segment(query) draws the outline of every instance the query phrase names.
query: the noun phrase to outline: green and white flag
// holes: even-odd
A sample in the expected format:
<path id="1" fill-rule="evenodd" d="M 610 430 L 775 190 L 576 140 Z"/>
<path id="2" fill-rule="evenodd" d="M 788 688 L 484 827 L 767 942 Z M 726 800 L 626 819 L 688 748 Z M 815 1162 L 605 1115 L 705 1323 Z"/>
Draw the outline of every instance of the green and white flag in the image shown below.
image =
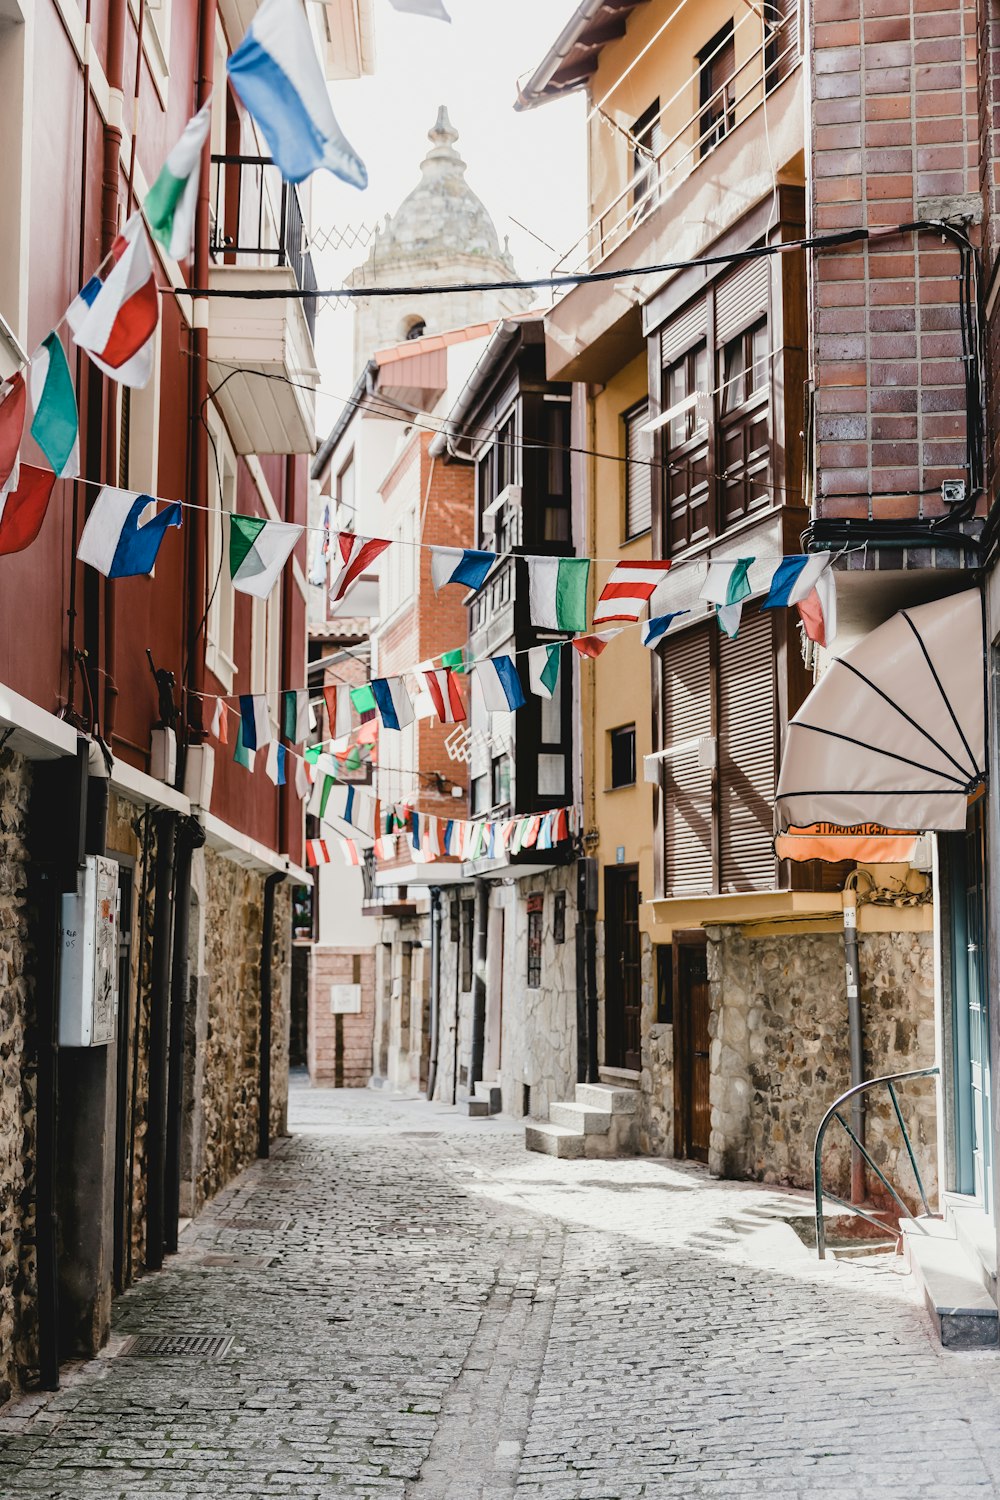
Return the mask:
<path id="1" fill-rule="evenodd" d="M 34 416 L 30 431 L 57 478 L 76 478 L 80 473 L 78 411 L 70 372 L 60 339 L 55 332 L 49 332 L 31 358 L 29 382 Z"/>
<path id="2" fill-rule="evenodd" d="M 270 521 L 253 517 L 230 515 L 230 571 L 235 590 L 265 599 L 276 583 L 281 570 L 303 532 L 303 527 L 291 523 Z"/>
<path id="3" fill-rule="evenodd" d="M 528 651 L 529 683 L 532 694 L 548 699 L 553 697 L 559 674 L 561 647 L 559 643 L 534 647 Z"/>
<path id="4" fill-rule="evenodd" d="M 252 772 L 254 769 L 254 765 L 256 752 L 248 749 L 244 742 L 243 735 L 242 720 L 238 718 L 237 725 L 237 733 L 233 759 L 235 763 Z"/>
<path id="5" fill-rule="evenodd" d="M 529 556 L 527 560 L 529 573 L 529 608 L 531 621 L 537 628 L 552 629 L 571 633 L 585 630 L 587 623 L 587 593 L 590 565 L 590 559 L 564 558 L 552 558 Z"/>
<path id="6" fill-rule="evenodd" d="M 143 205 L 144 213 L 151 235 L 178 261 L 186 260 L 191 255 L 199 187 L 202 151 L 211 126 L 211 99 L 187 123 L 183 133 L 169 154 Z"/>
<path id="7" fill-rule="evenodd" d="M 747 575 L 755 560 L 751 557 L 727 561 L 714 561 L 710 563 L 706 580 L 699 597 L 716 605 L 718 621 L 721 629 L 732 639 L 736 637 L 742 616 L 743 601 L 753 592 Z"/>

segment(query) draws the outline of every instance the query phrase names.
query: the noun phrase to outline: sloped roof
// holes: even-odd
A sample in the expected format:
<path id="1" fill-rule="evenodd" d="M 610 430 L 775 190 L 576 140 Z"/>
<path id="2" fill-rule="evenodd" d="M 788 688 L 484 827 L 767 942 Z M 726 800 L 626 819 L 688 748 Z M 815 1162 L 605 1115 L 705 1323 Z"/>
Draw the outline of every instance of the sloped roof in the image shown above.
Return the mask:
<path id="1" fill-rule="evenodd" d="M 649 0 L 583 0 L 524 88 L 519 89 L 515 109 L 524 110 L 571 93 L 584 86 L 597 67 L 601 49 L 608 43 L 624 36 L 628 17 L 641 4 Z"/>

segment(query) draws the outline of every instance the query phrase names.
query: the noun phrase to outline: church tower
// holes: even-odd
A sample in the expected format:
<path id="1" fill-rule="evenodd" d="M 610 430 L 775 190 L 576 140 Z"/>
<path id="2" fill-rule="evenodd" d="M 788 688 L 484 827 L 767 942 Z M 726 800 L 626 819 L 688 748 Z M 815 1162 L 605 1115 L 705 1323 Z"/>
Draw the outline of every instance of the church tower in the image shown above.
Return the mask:
<path id="1" fill-rule="evenodd" d="M 518 276 L 505 241 L 502 248 L 490 214 L 465 180 L 466 164 L 454 147 L 458 136 L 443 105 L 428 136 L 432 147 L 421 164 L 421 181 L 377 232 L 367 259 L 347 277 L 347 286 L 431 286 L 444 283 L 509 280 Z M 424 293 L 356 300 L 355 309 L 354 374 L 358 374 L 373 353 L 408 338 L 436 333 L 524 311 L 533 299 L 529 291 L 451 293 L 446 296 Z"/>

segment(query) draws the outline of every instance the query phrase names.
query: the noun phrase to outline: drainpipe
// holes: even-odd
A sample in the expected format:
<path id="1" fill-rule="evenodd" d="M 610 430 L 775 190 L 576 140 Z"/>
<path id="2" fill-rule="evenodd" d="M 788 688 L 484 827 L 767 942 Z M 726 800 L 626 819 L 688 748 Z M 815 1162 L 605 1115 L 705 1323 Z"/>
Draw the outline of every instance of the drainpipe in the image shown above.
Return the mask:
<path id="1" fill-rule="evenodd" d="M 864 1082 L 863 1038 L 860 987 L 860 969 L 857 930 L 857 913 L 856 896 L 853 890 L 843 892 L 844 914 L 844 936 L 848 1009 L 850 1067 L 850 1085 L 854 1087 Z M 852 1145 L 851 1162 L 851 1203 L 860 1204 L 866 1200 L 867 1192 L 864 1160 L 859 1150 Z M 857 1093 L 851 1100 L 851 1128 L 857 1140 L 863 1145 L 865 1141 L 865 1110 L 863 1094 Z"/>
<path id="2" fill-rule="evenodd" d="M 258 1158 L 267 1159 L 270 1153 L 271 1052 L 272 1020 L 274 919 L 276 887 L 285 880 L 285 872 L 274 872 L 265 879 L 262 927 L 262 945 L 260 991 L 260 1046 L 259 1069 Z"/>
<path id="3" fill-rule="evenodd" d="M 205 843 L 205 831 L 194 817 L 185 817 L 177 824 L 176 865 L 174 875 L 174 917 L 169 1020 L 169 1051 L 167 1076 L 164 1208 L 164 1239 L 166 1253 L 177 1253 L 179 1233 L 184 1062 L 185 1058 L 185 1019 L 188 1006 L 192 854 Z"/>
<path id="4" fill-rule="evenodd" d="M 162 1268 L 165 1244 L 166 1147 L 170 1008 L 171 940 L 173 925 L 175 850 L 177 815 L 163 810 L 156 817 L 157 842 L 154 901 L 150 1007 L 148 1107 L 146 1142 L 146 1268 L 153 1271 Z"/>
<path id="5" fill-rule="evenodd" d="M 486 1008 L 486 974 L 488 939 L 488 919 L 489 885 L 485 879 L 477 878 L 475 882 L 475 955 L 473 979 L 473 1004 L 470 1072 L 468 1083 L 470 1097 L 476 1082 L 482 1080 L 484 1064 Z"/>
<path id="6" fill-rule="evenodd" d="M 119 187 L 123 122 L 125 37 L 128 0 L 109 0 L 106 63 L 105 71 L 108 89 L 108 106 L 103 135 L 103 162 L 101 208 L 101 259 L 107 257 L 119 232 Z M 114 738 L 118 692 L 115 680 L 116 654 L 116 586 L 110 579 L 104 583 L 104 711 L 101 717 L 103 736 L 110 749 Z M 106 379 L 102 383 L 106 452 L 105 469 L 109 483 L 117 483 L 117 407 L 110 380 Z"/>
<path id="7" fill-rule="evenodd" d="M 426 1097 L 429 1102 L 433 1099 L 438 1067 L 440 1020 L 440 990 L 442 907 L 442 891 L 437 888 L 431 888 L 431 975 L 430 1056 Z"/>

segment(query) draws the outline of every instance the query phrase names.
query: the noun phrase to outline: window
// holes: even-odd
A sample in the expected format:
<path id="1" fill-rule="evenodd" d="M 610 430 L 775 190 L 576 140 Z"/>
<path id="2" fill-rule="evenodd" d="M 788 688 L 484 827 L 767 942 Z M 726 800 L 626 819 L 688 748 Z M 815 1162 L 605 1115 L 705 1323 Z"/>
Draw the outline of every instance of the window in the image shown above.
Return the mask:
<path id="1" fill-rule="evenodd" d="M 698 54 L 699 70 L 699 153 L 702 158 L 735 127 L 735 96 L 734 81 L 736 69 L 734 28 L 730 19 Z"/>
<path id="2" fill-rule="evenodd" d="M 626 540 L 631 540 L 650 530 L 651 523 L 652 471 L 652 435 L 641 430 L 649 418 L 648 402 L 644 402 L 623 415 L 625 458 L 624 472 L 625 490 L 625 514 L 624 535 Z"/>
<path id="3" fill-rule="evenodd" d="M 266 695 L 272 727 L 277 728 L 279 721 L 279 693 L 281 669 L 281 612 L 282 586 L 280 581 L 266 599 L 252 598 L 250 672 L 249 693 Z"/>
<path id="4" fill-rule="evenodd" d="M 419 339 L 425 336 L 427 330 L 426 323 L 423 319 L 418 318 L 409 323 L 405 333 L 405 339 L 408 341 Z"/>
<path id="5" fill-rule="evenodd" d="M 481 775 L 473 778 L 472 784 L 471 809 L 473 816 L 477 816 L 488 811 L 490 806 L 490 778 L 486 775 Z"/>
<path id="6" fill-rule="evenodd" d="M 499 807 L 509 805 L 511 794 L 511 766 L 510 757 L 506 754 L 494 758 L 492 762 L 492 807 Z"/>
<path id="7" fill-rule="evenodd" d="M 450 938 L 451 944 L 458 945 L 460 938 L 460 903 L 457 897 L 448 902 Z"/>
<path id="8" fill-rule="evenodd" d="M 543 909 L 544 897 L 540 894 L 528 897 L 527 928 L 527 987 L 536 990 L 541 984 L 542 957 Z"/>
<path id="9" fill-rule="evenodd" d="M 565 891 L 557 891 L 554 896 L 553 941 L 557 944 L 563 944 L 565 940 L 565 926 L 567 898 Z"/>
<path id="10" fill-rule="evenodd" d="M 385 553 L 384 568 L 381 576 L 384 587 L 383 617 L 388 618 L 410 600 L 415 590 L 418 550 L 415 544 L 417 537 L 417 518 L 415 512 L 407 511 L 390 529 L 390 536 L 393 544 Z"/>
<path id="11" fill-rule="evenodd" d="M 346 525 L 353 529 L 356 511 L 355 492 L 355 470 L 354 455 L 352 451 L 342 468 L 338 472 L 334 491 L 336 503 L 334 514 L 339 526 Z"/>
<path id="12" fill-rule="evenodd" d="M 461 903 L 462 942 L 461 947 L 461 990 L 466 993 L 472 990 L 474 927 L 475 904 L 474 899 L 464 899 Z"/>
<path id="13" fill-rule="evenodd" d="M 520 453 L 518 447 L 518 414 L 516 405 L 511 407 L 497 425 L 496 436 L 477 458 L 477 491 L 482 547 L 504 554 L 521 543 L 520 508 L 508 504 L 486 516 L 486 512 L 509 485 L 521 484 Z"/>
<path id="14" fill-rule="evenodd" d="M 769 416 L 768 403 L 769 369 L 768 331 L 766 319 L 762 319 L 728 341 L 720 352 L 719 365 L 719 464 L 723 481 L 722 504 L 722 525 L 726 527 L 750 512 L 769 505 Z"/>
<path id="15" fill-rule="evenodd" d="M 662 147 L 662 132 L 660 120 L 660 105 L 658 97 L 632 125 L 630 132 L 633 139 L 631 179 L 632 183 L 631 200 L 634 211 L 632 223 L 637 223 L 656 206 L 659 171 L 657 158 Z"/>
<path id="16" fill-rule="evenodd" d="M 634 724 L 611 730 L 609 734 L 611 788 L 634 786 L 636 777 L 636 760 L 635 727 Z"/>
<path id="17" fill-rule="evenodd" d="M 233 655 L 235 597 L 228 565 L 228 514 L 236 510 L 236 460 L 233 448 L 215 409 L 209 404 L 207 417 L 210 435 L 208 473 L 208 565 L 207 578 L 208 600 L 206 627 L 206 665 L 218 680 L 224 692 L 231 693 L 237 668 Z"/>
<path id="18" fill-rule="evenodd" d="M 765 47 L 766 87 L 769 93 L 789 74 L 797 59 L 798 45 L 797 23 L 798 19 L 794 0 L 762 0 L 762 12 L 769 29 Z"/>
<path id="19" fill-rule="evenodd" d="M 664 449 L 668 517 L 667 536 L 669 555 L 706 538 L 715 531 L 709 461 L 709 426 L 692 405 L 672 418 L 665 430 Z M 698 392 L 709 392 L 711 385 L 707 345 L 702 341 L 664 370 L 662 402 L 664 411 L 676 407 Z"/>

